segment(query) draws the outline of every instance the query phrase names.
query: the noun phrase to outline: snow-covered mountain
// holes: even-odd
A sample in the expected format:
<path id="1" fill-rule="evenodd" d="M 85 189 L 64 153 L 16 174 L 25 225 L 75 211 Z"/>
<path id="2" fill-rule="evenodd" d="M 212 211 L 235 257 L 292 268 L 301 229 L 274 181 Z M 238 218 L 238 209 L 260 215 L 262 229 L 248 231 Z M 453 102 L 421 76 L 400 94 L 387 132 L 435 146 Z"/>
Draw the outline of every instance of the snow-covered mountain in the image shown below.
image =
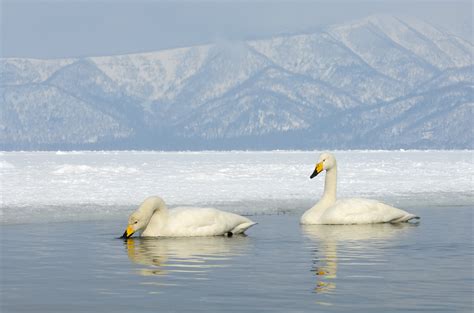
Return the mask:
<path id="1" fill-rule="evenodd" d="M 210 148 L 214 149 L 247 148 L 253 149 L 296 148 L 473 148 L 473 44 L 419 20 L 377 14 L 358 21 L 332 26 L 317 32 L 279 36 L 267 39 L 242 42 L 229 42 L 146 53 L 117 56 L 44 60 L 9 58 L 0 59 L 0 90 L 1 94 L 0 143 L 3 149 L 117 148 L 194 149 Z"/>

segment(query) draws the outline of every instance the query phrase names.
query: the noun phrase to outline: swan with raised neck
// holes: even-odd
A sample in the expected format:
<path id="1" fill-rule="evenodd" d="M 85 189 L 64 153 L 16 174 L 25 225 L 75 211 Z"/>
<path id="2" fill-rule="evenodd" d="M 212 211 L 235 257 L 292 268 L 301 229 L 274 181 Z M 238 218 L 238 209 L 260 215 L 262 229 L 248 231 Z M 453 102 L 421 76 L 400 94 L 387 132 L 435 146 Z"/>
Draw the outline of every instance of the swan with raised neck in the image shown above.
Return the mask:
<path id="1" fill-rule="evenodd" d="M 359 224 L 382 223 L 388 222 L 392 223 L 405 222 L 418 217 L 403 210 L 391 206 L 375 200 L 357 198 L 337 200 L 336 196 L 337 188 L 337 164 L 335 156 L 327 151 L 321 154 L 314 170 L 310 177 L 312 179 L 322 172 L 326 171 L 324 190 L 322 197 L 313 207 L 305 212 L 300 220 L 301 224 Z"/>

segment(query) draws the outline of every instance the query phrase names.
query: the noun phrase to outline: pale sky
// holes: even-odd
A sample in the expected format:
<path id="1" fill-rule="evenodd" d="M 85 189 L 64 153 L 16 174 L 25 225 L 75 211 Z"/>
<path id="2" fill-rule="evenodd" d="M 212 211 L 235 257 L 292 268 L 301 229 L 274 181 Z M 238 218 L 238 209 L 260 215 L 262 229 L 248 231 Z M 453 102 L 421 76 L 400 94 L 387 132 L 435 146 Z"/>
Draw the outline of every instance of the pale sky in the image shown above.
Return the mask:
<path id="1" fill-rule="evenodd" d="M 306 32 L 326 26 L 352 20 L 379 13 L 417 17 L 472 41 L 473 8 L 471 1 L 386 0 L 370 1 L 272 1 L 268 0 L 252 1 L 201 1 L 123 0 L 119 1 L 105 0 L 94 1 L 90 0 L 0 0 L 1 20 L 1 52 L 3 57 L 59 58 L 124 54 L 150 51 L 209 43 L 221 40 L 244 40 L 269 37 L 277 34 L 288 33 Z"/>

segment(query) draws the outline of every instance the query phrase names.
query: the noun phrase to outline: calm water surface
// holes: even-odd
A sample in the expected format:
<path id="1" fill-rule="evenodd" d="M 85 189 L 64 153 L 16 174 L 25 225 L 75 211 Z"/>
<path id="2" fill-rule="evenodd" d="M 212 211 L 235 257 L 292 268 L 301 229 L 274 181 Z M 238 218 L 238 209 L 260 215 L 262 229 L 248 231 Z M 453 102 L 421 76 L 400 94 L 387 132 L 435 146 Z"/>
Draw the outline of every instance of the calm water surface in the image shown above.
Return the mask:
<path id="1" fill-rule="evenodd" d="M 110 220 L 106 221 L 1 225 L 1 312 L 274 312 L 473 312 L 473 207 L 453 207 L 420 208 L 413 212 L 423 217 L 419 225 L 397 225 L 321 226 L 301 227 L 298 223 L 299 215 L 259 215 L 251 217 L 260 223 L 250 230 L 247 237 L 222 238 L 136 239 L 125 241 L 114 238 L 121 234 L 126 221 Z"/>

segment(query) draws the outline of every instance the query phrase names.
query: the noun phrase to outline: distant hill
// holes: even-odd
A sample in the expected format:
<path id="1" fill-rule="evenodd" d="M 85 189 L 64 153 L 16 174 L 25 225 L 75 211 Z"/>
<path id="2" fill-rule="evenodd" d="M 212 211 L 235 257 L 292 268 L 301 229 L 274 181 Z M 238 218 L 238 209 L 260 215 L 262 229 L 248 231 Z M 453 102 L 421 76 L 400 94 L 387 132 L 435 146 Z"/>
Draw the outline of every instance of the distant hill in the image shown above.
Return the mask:
<path id="1" fill-rule="evenodd" d="M 0 108 L 0 149 L 13 149 L 229 149 L 410 148 L 473 148 L 473 44 L 419 20 L 405 19 L 384 15 L 376 15 L 360 20 L 330 27 L 320 32 L 280 36 L 263 40 L 224 43 L 137 54 L 103 57 L 46 60 L 11 58 L 0 59 Z"/>

